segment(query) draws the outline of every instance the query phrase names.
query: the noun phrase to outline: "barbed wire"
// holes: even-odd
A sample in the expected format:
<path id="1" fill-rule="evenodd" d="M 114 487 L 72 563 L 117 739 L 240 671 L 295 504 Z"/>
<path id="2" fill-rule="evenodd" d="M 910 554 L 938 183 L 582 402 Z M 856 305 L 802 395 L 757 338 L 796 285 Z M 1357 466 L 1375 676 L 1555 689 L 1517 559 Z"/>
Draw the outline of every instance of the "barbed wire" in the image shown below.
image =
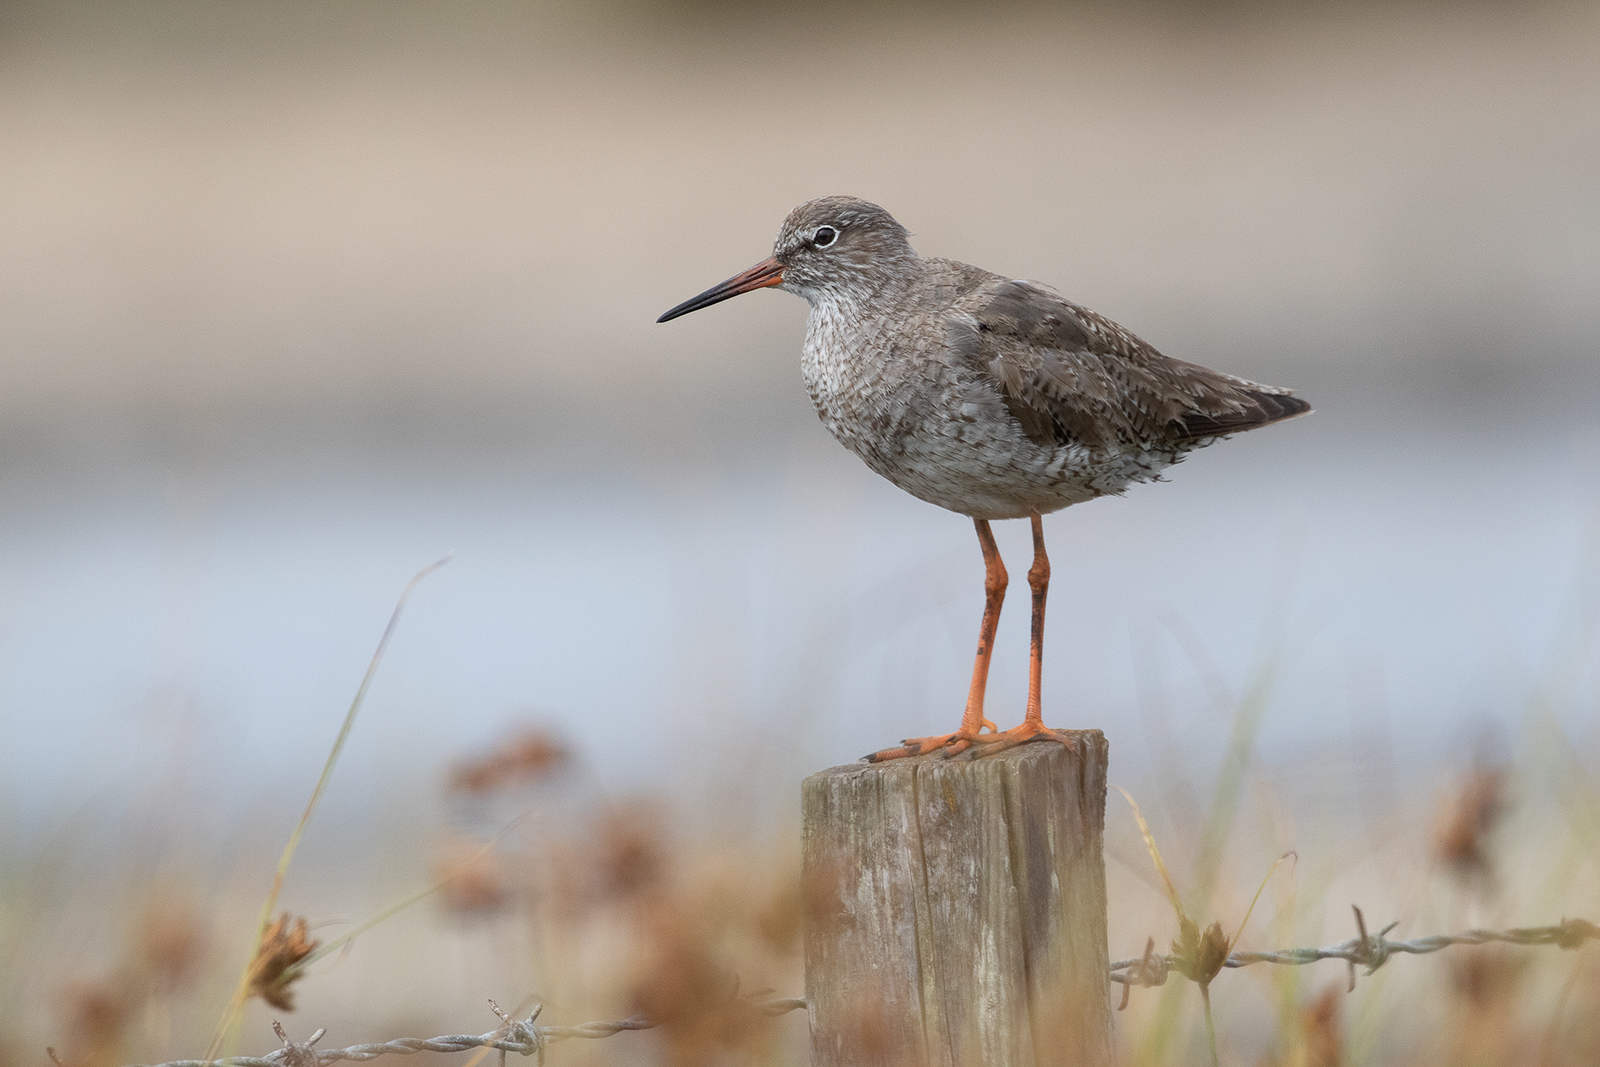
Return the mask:
<path id="1" fill-rule="evenodd" d="M 313 1047 L 325 1034 L 325 1029 L 318 1029 L 304 1044 L 291 1041 L 276 1020 L 272 1026 L 285 1046 L 263 1057 L 234 1057 L 217 1060 L 174 1060 L 153 1067 L 323 1067 L 343 1060 L 366 1061 L 388 1054 L 407 1055 L 424 1051 L 451 1053 L 483 1048 L 499 1050 L 502 1064 L 507 1052 L 536 1057 L 542 1067 L 547 1046 L 564 1040 L 605 1038 L 624 1031 L 647 1030 L 661 1025 L 658 1021 L 642 1014 L 611 1022 L 596 1021 L 570 1026 L 537 1025 L 543 1006 L 537 1006 L 525 1020 L 515 1020 L 490 999 L 490 1008 L 503 1022 L 496 1030 L 480 1035 L 444 1035 L 429 1039 L 403 1038 L 336 1049 L 317 1049 Z M 770 1018 L 807 1007 L 804 999 L 750 999 L 748 1008 Z M 62 1062 L 50 1048 L 50 1056 L 58 1065 Z"/>
<path id="2" fill-rule="evenodd" d="M 423 1051 L 454 1053 L 480 1048 L 499 1050 L 502 1065 L 507 1053 L 536 1057 L 542 1067 L 548 1046 L 565 1040 L 605 1038 L 621 1032 L 652 1029 L 661 1023 L 640 1013 L 618 1021 L 598 1021 L 569 1026 L 538 1025 L 542 1004 L 522 1021 L 511 1017 L 490 1000 L 490 1009 L 501 1019 L 501 1027 L 481 1035 L 444 1035 L 429 1039 L 403 1038 L 336 1049 L 314 1049 L 326 1030 L 318 1028 L 304 1044 L 291 1041 L 277 1021 L 272 1024 L 284 1047 L 261 1057 L 235 1057 L 219 1060 L 174 1060 L 151 1067 L 320 1067 L 346 1060 L 367 1061 L 389 1054 L 407 1055 Z M 1571 951 L 1600 938 L 1600 926 L 1583 919 L 1565 919 L 1553 926 L 1496 930 L 1472 929 L 1455 935 L 1436 935 L 1395 942 L 1385 936 L 1399 923 L 1393 923 L 1370 935 L 1360 908 L 1353 907 L 1358 937 L 1331 947 L 1230 953 L 1222 967 L 1237 968 L 1256 964 L 1303 965 L 1327 959 L 1346 960 L 1350 971 L 1349 988 L 1354 989 L 1358 964 L 1369 976 L 1396 954 L 1426 955 L 1454 945 L 1477 945 L 1496 942 L 1528 946 L 1555 945 Z M 1170 972 L 1183 962 L 1177 954 L 1157 954 L 1150 938 L 1144 956 L 1112 962 L 1108 978 L 1123 986 L 1122 1008 L 1132 987 L 1164 986 Z M 770 1018 L 808 1007 L 801 998 L 772 998 L 764 991 L 744 999 L 749 1009 Z M 58 1067 L 65 1067 L 53 1048 L 47 1051 Z"/>
<path id="3" fill-rule="evenodd" d="M 1600 926 L 1582 919 L 1564 919 L 1556 926 L 1495 930 L 1473 929 L 1454 935 L 1435 935 L 1404 941 L 1389 941 L 1386 935 L 1399 924 L 1394 921 L 1375 934 L 1369 934 L 1360 908 L 1352 906 L 1359 935 L 1353 939 L 1330 947 L 1230 953 L 1222 967 L 1237 968 L 1259 963 L 1303 965 L 1327 959 L 1344 959 L 1349 965 L 1349 989 L 1354 990 L 1357 964 L 1363 966 L 1367 975 L 1375 973 L 1394 954 L 1429 954 L 1454 945 L 1476 945 L 1494 942 L 1531 946 L 1553 944 L 1570 951 L 1590 940 L 1600 940 Z M 1181 969 L 1179 955 L 1154 953 L 1154 942 L 1151 938 L 1142 957 L 1120 960 L 1111 964 L 1111 981 L 1123 984 L 1122 1008 L 1126 1006 L 1130 987 L 1163 986 L 1171 969 Z"/>

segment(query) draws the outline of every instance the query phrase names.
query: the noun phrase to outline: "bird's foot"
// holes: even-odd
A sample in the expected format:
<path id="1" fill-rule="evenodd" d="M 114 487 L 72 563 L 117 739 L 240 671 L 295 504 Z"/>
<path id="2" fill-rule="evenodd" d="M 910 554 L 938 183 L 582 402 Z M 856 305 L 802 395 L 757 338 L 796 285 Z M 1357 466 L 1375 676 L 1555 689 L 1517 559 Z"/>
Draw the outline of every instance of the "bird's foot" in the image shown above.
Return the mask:
<path id="1" fill-rule="evenodd" d="M 862 758 L 864 762 L 874 763 L 903 758 L 910 758 L 938 752 L 947 757 L 957 755 L 967 750 L 982 737 L 1000 736 L 994 733 L 994 724 L 984 720 L 984 725 L 989 727 L 991 733 L 987 735 L 962 729 L 946 735 L 907 739 L 900 745 L 872 753 Z"/>
<path id="2" fill-rule="evenodd" d="M 873 763 L 902 758 L 909 758 L 936 753 L 948 758 L 962 754 L 974 745 L 987 743 L 992 738 L 999 736 L 997 725 L 989 719 L 980 717 L 980 726 L 976 732 L 962 729 L 949 734 L 919 738 L 906 739 L 901 745 L 878 751 L 862 757 L 862 761 Z"/>
<path id="3" fill-rule="evenodd" d="M 1005 731 L 972 737 L 968 745 L 963 747 L 965 758 L 972 759 L 991 755 L 1036 740 L 1056 741 L 1071 751 L 1076 750 L 1076 744 L 1070 736 L 1043 726 L 1041 722 L 1025 721 L 1024 723 Z"/>

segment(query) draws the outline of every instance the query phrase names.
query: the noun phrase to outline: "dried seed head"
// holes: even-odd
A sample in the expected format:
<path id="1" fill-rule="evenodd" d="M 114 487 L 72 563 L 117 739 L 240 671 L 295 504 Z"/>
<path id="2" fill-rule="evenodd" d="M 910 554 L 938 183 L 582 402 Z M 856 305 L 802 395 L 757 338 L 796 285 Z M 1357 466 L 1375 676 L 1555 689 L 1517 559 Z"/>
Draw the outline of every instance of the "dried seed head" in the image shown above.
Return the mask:
<path id="1" fill-rule="evenodd" d="M 1504 945 L 1484 945 L 1455 954 L 1449 959 L 1451 985 L 1456 1001 L 1456 1025 L 1445 1030 L 1449 1046 L 1441 1050 L 1440 1062 L 1455 1064 L 1535 1062 L 1526 1055 L 1530 1044 L 1521 1017 L 1527 1006 L 1521 991 L 1531 962 L 1529 953 Z M 1593 1059 L 1566 1061 L 1593 1063 Z"/>
<path id="2" fill-rule="evenodd" d="M 1344 1062 L 1342 1040 L 1339 1025 L 1339 1007 L 1343 994 L 1339 986 L 1330 986 L 1300 1009 L 1300 1031 L 1305 1052 L 1304 1063 L 1307 1067 L 1340 1067 Z"/>
<path id="3" fill-rule="evenodd" d="M 716 925 L 693 903 L 657 901 L 646 905 L 645 958 L 631 997 L 637 1010 L 660 1023 L 670 1063 L 684 1067 L 707 1063 L 723 1050 L 746 1048 L 769 1030 L 763 1017 L 747 999 L 738 996 L 738 982 L 724 960 Z"/>
<path id="4" fill-rule="evenodd" d="M 1526 954 L 1508 950 L 1504 945 L 1481 946 L 1451 958 L 1452 985 L 1457 995 L 1477 1011 L 1510 1004 L 1514 993 L 1528 967 L 1529 959 Z"/>
<path id="5" fill-rule="evenodd" d="M 1185 917 L 1180 920 L 1180 938 L 1171 944 L 1175 958 L 1174 964 L 1184 976 L 1202 986 L 1208 985 L 1222 969 L 1231 950 L 1228 938 L 1219 922 L 1214 922 L 1202 932 L 1192 920 Z"/>
<path id="6" fill-rule="evenodd" d="M 1434 851 L 1436 858 L 1464 880 L 1492 878 L 1487 838 L 1505 811 L 1505 773 L 1502 769 L 1479 766 L 1468 771 L 1441 803 L 1435 822 Z"/>
<path id="7" fill-rule="evenodd" d="M 1231 946 L 1220 922 L 1215 922 L 1206 928 L 1201 938 L 1200 949 L 1195 961 L 1196 970 L 1203 984 L 1208 984 L 1222 969 L 1231 950 Z"/>
<path id="8" fill-rule="evenodd" d="M 463 915 L 481 916 L 491 914 L 503 908 L 509 900 L 508 877 L 503 859 L 480 844 L 468 841 L 457 841 L 446 845 L 434 865 L 436 878 L 443 883 L 440 893 L 441 902 L 449 911 Z"/>
<path id="9" fill-rule="evenodd" d="M 285 1012 L 293 1011 L 294 1000 L 291 985 L 299 976 L 292 968 L 315 950 L 319 943 L 310 939 L 307 920 L 302 917 L 292 919 L 285 911 L 267 928 L 249 968 L 249 995 L 260 997 L 269 1004 Z"/>
<path id="10" fill-rule="evenodd" d="M 69 997 L 71 1026 L 76 1037 L 89 1049 L 104 1049 L 119 1043 L 125 1027 L 133 1020 L 136 1004 L 125 984 L 102 980 L 83 983 L 72 989 Z"/>
<path id="11" fill-rule="evenodd" d="M 570 750 L 556 735 L 542 728 L 524 730 L 505 739 L 497 748 L 485 755 L 460 761 L 451 773 L 450 788 L 455 792 L 481 795 L 501 789 L 533 784 L 566 766 L 571 760 Z"/>
<path id="12" fill-rule="evenodd" d="M 169 989 L 179 987 L 193 977 L 205 948 L 205 936 L 197 908 L 173 905 L 154 909 L 145 915 L 140 926 L 139 940 L 136 948 L 139 967 L 153 978 L 156 984 Z"/>
<path id="13" fill-rule="evenodd" d="M 598 873 L 603 889 L 609 893 L 622 896 L 637 895 L 660 885 L 666 874 L 668 859 L 663 843 L 664 831 L 658 816 L 642 804 L 633 804 L 613 810 L 602 821 L 599 834 Z"/>
<path id="14" fill-rule="evenodd" d="M 774 890 L 753 917 L 753 931 L 769 948 L 781 954 L 789 954 L 797 949 L 804 921 L 805 895 L 799 880 L 783 883 Z"/>

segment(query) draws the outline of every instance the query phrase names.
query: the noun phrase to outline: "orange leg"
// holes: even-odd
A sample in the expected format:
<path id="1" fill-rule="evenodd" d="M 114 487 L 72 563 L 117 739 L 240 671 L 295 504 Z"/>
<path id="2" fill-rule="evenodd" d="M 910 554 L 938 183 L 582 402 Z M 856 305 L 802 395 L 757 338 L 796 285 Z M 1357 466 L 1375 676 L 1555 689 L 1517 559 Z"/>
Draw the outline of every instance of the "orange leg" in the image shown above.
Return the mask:
<path id="1" fill-rule="evenodd" d="M 1004 732 L 973 738 L 971 744 L 982 746 L 975 754 L 988 755 L 1035 739 L 1056 740 L 1071 749 L 1075 747 L 1072 740 L 1044 727 L 1042 720 L 1041 690 L 1043 634 L 1050 568 L 1044 542 L 1041 516 L 1036 513 L 1031 516 L 1034 551 L 1034 560 L 1028 574 L 1032 597 L 1029 693 L 1024 723 Z"/>
<path id="2" fill-rule="evenodd" d="M 932 737 L 908 739 L 900 746 L 879 751 L 866 757 L 869 763 L 920 755 L 942 749 L 949 755 L 962 752 L 977 738 L 982 727 L 994 731 L 996 726 L 983 716 L 983 707 L 991 655 L 1001 609 L 1009 580 L 987 520 L 974 519 L 975 526 L 985 562 L 985 607 L 966 707 L 959 729 L 955 733 Z"/>

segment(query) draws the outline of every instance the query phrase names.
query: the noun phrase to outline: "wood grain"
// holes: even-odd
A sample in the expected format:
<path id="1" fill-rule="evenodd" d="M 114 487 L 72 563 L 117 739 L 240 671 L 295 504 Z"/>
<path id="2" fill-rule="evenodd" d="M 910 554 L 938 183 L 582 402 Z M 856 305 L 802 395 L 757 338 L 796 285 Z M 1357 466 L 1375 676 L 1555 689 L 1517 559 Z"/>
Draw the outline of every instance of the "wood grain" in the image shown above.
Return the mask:
<path id="1" fill-rule="evenodd" d="M 1100 731 L 1072 731 L 1076 750 L 1040 741 L 980 760 L 915 759 L 834 768 L 809 777 L 803 785 L 804 861 L 808 892 L 806 972 L 814 1067 L 966 1067 L 1099 1067 L 1110 1062 L 1108 967 L 1102 842 L 1108 746 Z"/>

